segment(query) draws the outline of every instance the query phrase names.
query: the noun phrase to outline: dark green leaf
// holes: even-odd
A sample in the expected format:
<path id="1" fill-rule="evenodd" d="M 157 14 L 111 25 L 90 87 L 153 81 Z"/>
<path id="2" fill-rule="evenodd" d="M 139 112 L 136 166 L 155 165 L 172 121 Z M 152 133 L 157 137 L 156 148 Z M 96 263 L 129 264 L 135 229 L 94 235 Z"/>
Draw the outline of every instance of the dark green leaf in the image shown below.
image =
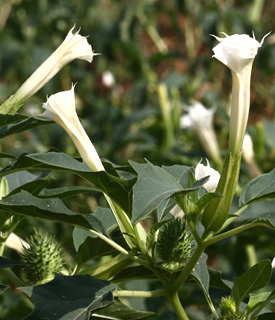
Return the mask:
<path id="1" fill-rule="evenodd" d="M 208 269 L 210 277 L 210 281 L 209 286 L 215 288 L 217 288 L 225 290 L 229 290 L 232 288 L 233 284 L 233 283 L 227 280 L 222 279 L 222 273 L 219 271 L 211 269 Z"/>
<path id="2" fill-rule="evenodd" d="M 88 237 L 85 241 L 79 248 L 77 252 L 77 256 L 76 258 L 78 265 L 81 265 L 88 261 L 92 259 L 95 259 L 102 256 L 108 255 L 117 254 L 117 251 L 111 246 L 104 241 L 98 238 L 96 238 Z M 128 247 L 123 237 L 112 237 L 112 240 L 116 242 L 119 245 L 124 248 L 128 248 Z"/>
<path id="3" fill-rule="evenodd" d="M 20 192 L 21 191 L 26 191 L 31 194 L 36 196 L 37 195 L 38 195 L 40 191 L 44 189 L 49 183 L 49 180 L 43 179 L 36 179 L 38 180 L 31 181 L 15 189 L 11 192 L 10 191 L 9 196 Z"/>
<path id="4" fill-rule="evenodd" d="M 21 287 L 20 290 L 26 294 L 33 300 L 35 307 L 34 311 L 25 320 L 37 320 L 41 319 L 62 320 L 83 320 L 88 319 L 90 311 L 106 306 L 113 302 L 112 292 L 116 287 L 108 281 L 96 279 L 88 275 L 65 276 L 57 274 L 54 279 L 49 283 L 32 287 Z"/>
<path id="5" fill-rule="evenodd" d="M 191 172 L 195 169 L 192 167 L 181 165 L 174 165 L 172 166 L 162 166 L 162 168 L 166 171 L 176 179 L 177 179 L 179 183 L 183 188 L 183 189 L 187 189 L 189 187 L 188 183 L 189 179 L 189 174 L 191 170 Z"/>
<path id="6" fill-rule="evenodd" d="M 274 320 L 275 318 L 275 312 L 269 312 L 271 313 L 267 313 L 260 315 L 258 318 L 257 316 L 257 320 Z"/>
<path id="7" fill-rule="evenodd" d="M 273 212 L 269 212 L 261 214 L 255 219 L 256 218 L 252 219 L 253 218 L 245 220 L 246 223 L 251 223 L 260 224 L 258 223 L 262 224 L 262 225 L 272 229 L 275 229 L 275 213 Z"/>
<path id="8" fill-rule="evenodd" d="M 0 269 L 4 268 L 8 268 L 19 265 L 22 265 L 23 263 L 19 261 L 11 260 L 1 257 L 0 258 Z"/>
<path id="9" fill-rule="evenodd" d="M 44 189 L 39 193 L 39 197 L 42 198 L 48 198 L 57 197 L 61 199 L 67 198 L 73 196 L 80 194 L 87 193 L 96 192 L 100 191 L 100 189 L 96 187 L 78 186 L 73 186 L 71 187 L 58 188 L 50 189 Z"/>
<path id="10" fill-rule="evenodd" d="M 0 153 L 0 158 L 6 158 L 15 159 L 18 158 L 13 155 L 7 153 L 1 152 Z"/>
<path id="11" fill-rule="evenodd" d="M 94 229 L 100 232 L 104 232 L 104 228 L 99 220 L 91 214 L 79 214 L 72 211 L 68 209 L 60 199 L 43 199 L 37 198 L 25 191 L 21 191 L 21 192 L 14 195 L 9 196 L 2 200 L 0 200 L 0 210 L 3 212 L 15 214 L 50 220 L 58 222 L 70 224 L 76 226 L 83 227 L 89 229 Z"/>
<path id="12" fill-rule="evenodd" d="M 235 301 L 237 306 L 239 306 L 240 302 L 246 298 L 248 294 L 264 287 L 268 284 L 271 276 L 272 268 L 270 260 L 264 260 L 256 264 L 243 274 L 240 277 L 234 278 L 234 282 L 232 290 L 232 296 Z"/>
<path id="13" fill-rule="evenodd" d="M 247 312 L 250 313 L 263 305 L 265 306 L 267 303 L 275 298 L 275 290 L 271 291 L 273 292 L 264 292 L 257 295 L 250 296 L 250 298 L 246 308 Z"/>
<path id="14" fill-rule="evenodd" d="M 250 181 L 245 187 L 240 197 L 239 202 L 239 208 L 242 208 L 244 206 L 253 202 L 260 201 L 267 199 L 270 199 L 275 197 L 275 169 L 274 169 L 268 173 L 262 175 Z"/>
<path id="15" fill-rule="evenodd" d="M 48 124 L 52 123 L 52 121 L 45 118 L 35 117 L 30 117 L 19 114 L 11 115 L 6 115 L 8 114 L 4 115 L 1 115 L 0 128 L 1 126 L 0 133 L 0 139 L 13 134 L 17 133 L 36 127 L 40 125 Z"/>
<path id="16" fill-rule="evenodd" d="M 139 311 L 135 310 L 124 304 L 119 300 L 115 299 L 113 303 L 101 309 L 95 311 L 92 315 L 91 319 L 96 320 L 104 319 L 115 320 L 133 320 L 148 319 L 148 318 L 153 316 L 154 314 L 155 313 L 149 312 Z"/>
<path id="17" fill-rule="evenodd" d="M 63 171 L 75 174 L 83 178 L 96 185 L 102 191 L 110 196 L 114 201 L 118 203 L 125 212 L 129 213 L 131 210 L 131 202 L 132 196 L 131 191 L 135 180 L 125 180 L 109 174 L 104 171 L 97 172 L 93 172 L 84 162 L 80 162 L 66 154 L 57 152 L 46 152 L 48 153 L 26 154 L 22 155 L 11 165 L 0 171 L 0 177 L 15 172 L 25 170 L 50 170 Z"/>
<path id="18" fill-rule="evenodd" d="M 153 280 L 159 280 L 153 272 L 147 268 L 142 266 L 137 266 L 133 267 L 129 267 L 117 274 L 113 280 L 111 281 L 116 282 L 122 282 L 130 280 L 142 279 Z"/>
<path id="19" fill-rule="evenodd" d="M 97 218 L 99 222 L 100 221 L 105 234 L 109 234 L 116 226 L 116 221 L 110 209 L 108 208 L 97 207 L 96 211 L 93 213 L 93 217 Z M 84 230 L 76 227 L 73 232 L 73 237 L 74 245 L 77 252 L 79 248 L 85 241 L 86 241 L 87 237 L 96 237 L 95 235 L 91 234 L 88 230 Z"/>
<path id="20" fill-rule="evenodd" d="M 203 253 L 195 267 L 193 273 L 192 271 L 192 275 L 195 279 L 197 283 L 201 288 L 204 292 L 206 294 L 208 294 L 210 279 L 208 270 L 206 262 L 208 257 L 205 253 Z"/>
<path id="21" fill-rule="evenodd" d="M 17 192 L 20 191 L 20 188 L 24 189 L 23 185 L 26 185 L 26 189 L 28 188 L 27 185 L 32 182 L 36 183 L 35 182 L 36 180 L 43 179 L 49 175 L 49 171 L 44 171 L 40 174 L 39 175 L 30 173 L 31 172 L 25 171 L 19 171 L 21 172 L 16 172 L 9 174 L 5 177 L 7 179 L 9 190 L 10 193 L 17 189 L 16 193 Z"/>
<path id="22" fill-rule="evenodd" d="M 176 192 L 182 190 L 182 188 L 179 183 L 177 179 L 176 179 L 166 171 L 159 167 L 153 165 L 149 162 L 143 164 L 139 164 L 131 161 L 130 163 L 135 170 L 138 174 L 138 180 L 133 189 L 133 199 L 132 218 L 132 222 L 135 223 L 143 218 L 153 210 L 157 208 L 161 203 L 172 195 Z"/>
<path id="23" fill-rule="evenodd" d="M 83 269 L 78 273 L 85 275 L 85 274 L 89 274 L 94 277 L 98 279 L 108 280 L 112 280 L 116 274 L 120 272 L 133 263 L 133 261 L 123 254 L 119 254 L 114 257 L 109 256 L 104 258 L 103 262 L 101 262 L 91 267 L 88 267 Z"/>

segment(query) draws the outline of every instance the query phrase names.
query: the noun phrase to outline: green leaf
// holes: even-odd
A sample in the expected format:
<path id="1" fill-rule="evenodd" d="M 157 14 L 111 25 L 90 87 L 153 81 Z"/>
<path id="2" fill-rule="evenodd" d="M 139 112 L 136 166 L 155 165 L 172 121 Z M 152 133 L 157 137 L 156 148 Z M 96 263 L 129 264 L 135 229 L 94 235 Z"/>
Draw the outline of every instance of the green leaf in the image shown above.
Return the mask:
<path id="1" fill-rule="evenodd" d="M 115 277 L 112 281 L 116 283 L 119 282 L 124 282 L 130 280 L 142 279 L 151 280 L 159 280 L 153 272 L 147 268 L 143 266 L 137 266 L 133 267 L 130 267 L 126 268 L 115 276 Z"/>
<path id="2" fill-rule="evenodd" d="M 117 254 L 117 251 L 111 246 L 104 241 L 98 238 L 87 237 L 85 241 L 79 248 L 77 252 L 77 255 L 76 259 L 77 263 L 79 266 L 83 264 L 92 259 L 95 259 L 106 255 L 110 255 Z M 114 241 L 119 245 L 124 248 L 129 248 L 126 243 L 123 237 L 112 237 L 113 242 Z"/>
<path id="3" fill-rule="evenodd" d="M 126 255 L 120 254 L 114 257 L 106 257 L 101 261 L 104 261 L 94 266 L 86 268 L 80 271 L 78 274 L 89 274 L 92 276 L 98 278 L 96 279 L 110 280 L 118 273 L 123 270 L 131 264 L 133 263 L 133 260 L 129 259 Z"/>
<path id="4" fill-rule="evenodd" d="M 189 166 L 179 165 L 174 165 L 170 166 L 162 166 L 162 168 L 166 171 L 176 179 L 177 179 L 179 183 L 183 188 L 184 189 L 186 189 L 190 186 L 188 185 L 189 179 L 189 173 L 194 171 L 194 168 Z"/>
<path id="5" fill-rule="evenodd" d="M 61 199 L 67 198 L 73 196 L 80 194 L 87 193 L 95 192 L 99 192 L 101 190 L 100 189 L 96 187 L 78 186 L 73 186 L 69 187 L 58 188 L 48 189 L 44 189 L 39 193 L 39 197 L 42 198 L 50 198 L 57 197 Z"/>
<path id="6" fill-rule="evenodd" d="M 258 318 L 257 316 L 257 320 L 274 320 L 275 318 L 275 312 L 269 312 L 271 313 L 267 313 L 260 315 Z"/>
<path id="7" fill-rule="evenodd" d="M 97 218 L 101 223 L 102 229 L 102 231 L 103 229 L 105 234 L 109 234 L 117 225 L 116 221 L 113 215 L 111 210 L 108 208 L 97 207 L 96 211 L 93 213 L 93 217 Z M 88 230 L 84 230 L 80 228 L 75 227 L 73 233 L 73 240 L 76 251 L 78 251 L 79 247 L 86 241 L 87 237 L 96 237 L 95 235 L 91 234 Z"/>
<path id="8" fill-rule="evenodd" d="M 133 193 L 132 223 L 136 223 L 143 218 L 153 210 L 157 208 L 162 202 L 171 196 L 176 192 L 182 190 L 182 188 L 177 179 L 176 179 L 166 171 L 159 167 L 153 165 L 149 162 L 144 164 L 140 164 L 130 161 L 131 165 L 138 174 L 138 178 L 137 182 L 134 186 Z"/>
<path id="9" fill-rule="evenodd" d="M 31 181 L 25 184 L 24 184 L 10 192 L 9 195 L 9 196 L 20 192 L 24 190 L 33 195 L 37 196 L 40 192 L 42 190 L 49 184 L 49 180 L 45 179 L 36 179 L 38 180 Z"/>
<path id="10" fill-rule="evenodd" d="M 37 320 L 41 319 L 62 320 L 72 319 L 77 320 L 84 320 L 88 318 L 91 311 L 108 305 L 113 302 L 112 292 L 116 287 L 108 281 L 96 279 L 88 275 L 65 276 L 57 274 L 51 282 L 45 284 L 32 287 L 23 287 L 17 288 L 29 296 L 33 300 L 35 307 L 32 313 L 25 319 L 28 320 Z"/>
<path id="11" fill-rule="evenodd" d="M 203 253 L 200 258 L 194 269 L 194 270 L 191 275 L 194 277 L 197 283 L 201 288 L 204 292 L 206 294 L 208 294 L 210 279 L 208 269 L 206 264 L 208 256 L 204 253 Z"/>
<path id="12" fill-rule="evenodd" d="M 45 118 L 35 117 L 30 117 L 25 115 L 19 114 L 10 115 L 6 114 L 6 115 L 1 114 L 0 127 L 1 127 L 0 132 L 0 139 L 10 135 L 24 131 L 41 125 L 53 123 L 51 120 Z"/>
<path id="13" fill-rule="evenodd" d="M 242 193 L 241 194 L 239 201 L 239 208 L 242 208 L 244 206 L 255 202 L 273 198 L 275 197 L 275 169 L 274 169 L 268 173 L 262 175 L 250 181 L 245 187 Z"/>
<path id="14" fill-rule="evenodd" d="M 11 260 L 1 257 L 0 258 L 0 269 L 4 268 L 8 268 L 19 265 L 22 265 L 23 263 L 19 261 Z"/>
<path id="15" fill-rule="evenodd" d="M 271 291 L 273 292 L 264 292 L 257 295 L 250 296 L 250 298 L 246 308 L 244 309 L 247 310 L 247 313 L 250 313 L 256 309 L 261 308 L 261 305 L 265 306 L 267 303 L 275 298 L 275 290 Z"/>
<path id="16" fill-rule="evenodd" d="M 210 279 L 209 287 L 211 287 L 226 290 L 230 290 L 234 284 L 230 281 L 222 279 L 222 274 L 220 271 L 214 270 L 209 268 L 208 271 L 209 271 Z"/>
<path id="17" fill-rule="evenodd" d="M 246 298 L 248 294 L 264 287 L 268 284 L 272 273 L 272 268 L 270 260 L 263 260 L 256 264 L 243 274 L 240 277 L 234 278 L 234 282 L 232 290 L 232 296 L 236 303 L 237 307 L 239 306 L 240 302 Z"/>
<path id="18" fill-rule="evenodd" d="M 132 187 L 135 182 L 135 179 L 129 180 L 119 178 L 115 176 L 111 175 L 104 171 L 97 172 L 93 172 L 86 164 L 75 159 L 66 154 L 58 152 L 48 152 L 46 153 L 26 154 L 22 155 L 11 165 L 0 171 L 0 177 L 15 172 L 25 170 L 51 170 L 62 171 L 75 174 L 96 185 L 102 191 L 108 195 L 127 213 L 131 212 L 132 200 L 132 192 L 131 194 Z"/>
<path id="19" fill-rule="evenodd" d="M 248 218 L 246 221 L 245 219 L 245 223 L 249 223 L 256 224 L 258 225 L 259 223 L 266 227 L 270 228 L 274 230 L 275 228 L 275 212 L 266 212 L 268 213 L 263 213 L 258 216 L 259 217 L 252 219 L 254 218 Z"/>
<path id="20" fill-rule="evenodd" d="M 104 228 L 100 221 L 95 217 L 91 214 L 82 214 L 76 213 L 68 209 L 60 199 L 40 199 L 32 195 L 25 191 L 21 191 L 21 192 L 14 195 L 9 196 L 2 200 L 0 200 L 0 209 L 2 212 L 16 214 L 55 221 L 72 225 L 82 227 L 89 229 L 94 229 L 99 232 L 104 233 Z"/>
<path id="21" fill-rule="evenodd" d="M 155 314 L 151 312 L 139 311 L 135 310 L 124 304 L 119 300 L 115 299 L 113 303 L 101 309 L 95 311 L 92 315 L 92 319 L 95 320 L 105 319 L 114 320 L 139 320 L 151 318 L 151 317 Z"/>

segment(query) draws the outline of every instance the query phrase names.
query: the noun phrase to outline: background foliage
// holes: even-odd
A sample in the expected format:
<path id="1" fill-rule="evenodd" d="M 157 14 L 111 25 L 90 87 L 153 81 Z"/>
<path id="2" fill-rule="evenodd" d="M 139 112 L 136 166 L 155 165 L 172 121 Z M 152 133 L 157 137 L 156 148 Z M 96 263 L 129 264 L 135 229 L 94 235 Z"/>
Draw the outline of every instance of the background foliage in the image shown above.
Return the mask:
<path id="1" fill-rule="evenodd" d="M 0 102 L 6 100 L 55 49 L 62 42 L 68 31 L 75 24 L 77 28 L 81 27 L 81 34 L 88 35 L 94 51 L 100 53 L 91 64 L 75 61 L 60 71 L 52 80 L 24 105 L 20 113 L 38 115 L 42 110 L 41 105 L 48 95 L 70 88 L 72 82 L 77 84 L 76 88 L 78 113 L 88 134 L 95 145 L 101 157 L 121 165 L 126 164 L 129 159 L 143 162 L 145 158 L 156 165 L 169 165 L 176 164 L 195 165 L 205 154 L 195 133 L 181 129 L 179 125 L 179 116 L 184 112 L 183 107 L 195 99 L 201 101 L 207 107 L 216 107 L 215 127 L 223 155 L 227 147 L 228 121 L 227 112 L 230 98 L 231 78 L 229 71 L 218 62 L 211 59 L 212 49 L 217 41 L 208 34 L 218 35 L 221 30 L 228 34 L 254 32 L 258 41 L 270 30 L 275 30 L 273 14 L 275 7 L 275 1 L 247 0 L 164 1 L 160 0 L 123 1 L 97 0 L 92 1 L 20 0 L 2 0 L 0 4 Z M 256 159 L 263 172 L 268 172 L 274 167 L 275 157 L 275 113 L 274 109 L 275 91 L 275 37 L 272 33 L 266 40 L 255 60 L 252 76 L 251 110 L 248 130 L 253 137 Z M 260 259 L 272 259 L 275 254 L 275 245 L 270 231 L 259 228 L 208 248 L 209 267 L 221 269 L 228 278 L 239 275 Z M 68 136 L 54 123 L 4 138 L 0 142 L 1 152 L 9 152 L 16 156 L 26 152 L 44 152 L 54 147 L 73 156 L 79 156 Z M 56 236 L 65 245 L 65 260 L 68 265 L 76 258 L 72 240 L 72 228 L 60 224 L 26 218 L 18 227 L 18 234 L 25 237 L 33 233 L 34 227 L 43 229 Z M 22 294 L 12 293 L 0 296 L 0 319 L 20 319 L 29 309 Z M 188 285 L 182 292 L 188 313 L 193 315 L 193 319 L 205 319 L 203 294 Z M 97 205 L 104 201 L 95 193 L 90 192 L 65 200 L 66 205 L 73 211 L 84 213 L 94 211 Z M 176 319 L 162 299 L 149 299 L 132 299 L 128 302 L 140 310 L 157 311 L 158 319 Z M 161 107 L 158 87 L 161 82 L 167 86 L 172 110 L 172 129 L 169 129 Z M 73 175 L 54 173 L 50 183 L 56 187 L 75 185 L 86 187 L 88 183 Z M 135 282 L 126 285 L 142 289 L 156 289 L 157 284 L 149 281 Z M 240 189 L 250 179 L 247 167 L 243 164 L 241 168 Z M 109 87 L 104 81 L 106 71 L 111 72 L 115 82 Z M 243 214 L 250 217 L 257 212 L 257 203 Z M 269 211 L 274 207 L 274 201 L 260 203 Z M 17 259 L 16 253 L 6 249 L 5 257 Z M 214 290 L 211 295 L 220 299 L 221 290 Z M 1 159 L 1 168 L 10 162 L 6 159 Z"/>

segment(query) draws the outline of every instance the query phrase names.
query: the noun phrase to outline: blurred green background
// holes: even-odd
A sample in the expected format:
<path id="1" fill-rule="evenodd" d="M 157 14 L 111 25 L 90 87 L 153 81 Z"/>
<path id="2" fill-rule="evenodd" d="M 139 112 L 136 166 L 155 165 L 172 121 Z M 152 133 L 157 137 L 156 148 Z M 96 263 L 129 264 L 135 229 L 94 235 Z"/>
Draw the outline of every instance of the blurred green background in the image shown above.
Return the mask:
<path id="1" fill-rule="evenodd" d="M 243 33 L 251 35 L 253 30 L 258 41 L 267 33 L 275 30 L 275 0 L 207 0 L 203 1 L 149 0 L 132 1 L 90 0 L 0 0 L 0 102 L 4 102 L 58 46 L 72 27 L 81 28 L 81 35 L 89 36 L 88 40 L 97 54 L 91 64 L 83 61 L 74 61 L 64 68 L 43 88 L 33 97 L 26 102 L 20 113 L 37 115 L 42 112 L 42 105 L 47 96 L 71 88 L 71 83 L 76 83 L 77 111 L 85 128 L 100 156 L 118 164 L 127 164 L 128 160 L 142 161 L 146 158 L 155 164 L 162 165 L 184 164 L 193 166 L 202 158 L 207 157 L 194 131 L 180 129 L 179 118 L 184 112 L 183 106 L 190 104 L 192 100 L 198 100 L 208 108 L 217 107 L 214 123 L 222 156 L 226 153 L 227 147 L 229 116 L 227 112 L 230 101 L 231 87 L 231 72 L 218 61 L 212 58 L 212 48 L 218 43 L 211 35 Z M 271 33 L 256 57 L 253 68 L 251 91 L 251 108 L 248 130 L 253 139 L 256 160 L 262 171 L 267 172 L 274 168 L 275 158 L 275 34 Z M 256 229 L 208 249 L 209 266 L 223 270 L 227 279 L 240 274 L 256 261 L 275 256 L 275 244 L 270 230 Z M 78 156 L 76 149 L 62 129 L 54 124 L 34 129 L 6 138 L 0 142 L 1 151 L 19 155 L 25 152 L 42 152 L 54 147 L 73 156 Z M 54 234 L 64 243 L 67 251 L 67 263 L 73 261 L 74 251 L 71 240 L 71 229 L 61 225 L 24 219 L 17 232 L 23 237 L 33 232 L 33 227 L 43 228 Z M 192 320 L 205 319 L 208 312 L 200 292 L 187 287 L 182 293 Z M 154 302 L 140 299 L 136 302 L 138 308 L 158 311 L 157 319 L 175 319 L 168 306 L 159 300 Z M 66 203 L 73 211 L 90 212 L 100 200 L 90 195 Z M 14 304 L 15 311 L 11 314 L 11 301 L 0 297 L 0 319 L 20 319 L 18 313 L 20 302 Z M 53 186 L 84 183 L 76 178 L 55 174 L 52 181 Z M 170 122 L 166 118 L 160 101 L 159 86 L 162 82 L 168 94 L 166 106 L 169 110 Z M 246 164 L 241 165 L 240 190 L 250 178 Z M 275 202 L 265 202 L 266 211 L 272 210 Z M 258 213 L 256 205 L 244 214 L 251 215 Z M 219 300 L 222 293 L 213 291 L 213 298 Z M 141 283 L 142 289 L 155 284 Z M 16 258 L 14 253 L 7 252 L 8 256 Z"/>

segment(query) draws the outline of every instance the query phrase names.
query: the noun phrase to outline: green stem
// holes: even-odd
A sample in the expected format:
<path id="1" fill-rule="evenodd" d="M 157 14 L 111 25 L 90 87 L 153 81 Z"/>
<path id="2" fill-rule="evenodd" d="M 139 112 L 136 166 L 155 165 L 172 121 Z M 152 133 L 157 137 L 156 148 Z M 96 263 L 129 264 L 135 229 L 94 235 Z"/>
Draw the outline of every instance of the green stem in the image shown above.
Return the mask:
<path id="1" fill-rule="evenodd" d="M 114 297 L 142 297 L 147 298 L 154 297 L 167 296 L 167 291 L 165 290 L 146 291 L 140 291 L 124 290 L 120 290 L 118 291 L 114 291 L 113 294 Z"/>
<path id="2" fill-rule="evenodd" d="M 263 226 L 263 224 L 259 222 L 260 223 L 252 223 L 246 224 L 229 231 L 225 232 L 214 237 L 205 241 L 204 244 L 206 247 L 211 245 L 217 242 L 225 239 L 232 236 L 242 232 L 249 229 L 260 226 Z M 267 225 L 266 227 L 268 227 Z"/>
<path id="3" fill-rule="evenodd" d="M 104 195 L 112 211 L 120 229 L 122 233 L 126 233 L 126 235 L 124 235 L 124 237 L 127 243 L 130 247 L 131 249 L 136 247 L 136 244 L 132 237 L 127 236 L 127 234 L 134 234 L 134 230 L 133 229 L 130 221 L 128 217 L 124 211 L 115 203 L 114 203 L 112 199 L 104 193 Z"/>
<path id="4" fill-rule="evenodd" d="M 189 319 L 185 311 L 182 306 L 178 296 L 178 293 L 175 293 L 170 296 L 169 295 L 169 300 L 179 320 L 189 320 Z"/>
<path id="5" fill-rule="evenodd" d="M 24 282 L 18 278 L 14 272 L 8 268 L 6 269 L 1 269 L 2 275 L 3 273 L 5 277 L 16 287 L 25 286 Z"/>
<path id="6" fill-rule="evenodd" d="M 178 292 L 182 285 L 193 270 L 200 257 L 204 251 L 206 247 L 206 242 L 199 245 L 198 245 L 194 253 L 191 258 L 186 265 L 179 275 L 173 283 L 170 289 L 171 293 L 175 294 Z"/>
<path id="7" fill-rule="evenodd" d="M 223 230 L 224 229 L 239 216 L 240 216 L 241 213 L 247 209 L 248 205 L 246 205 L 244 206 L 234 213 L 234 217 L 227 219 L 222 227 L 219 231 Z"/>
<path id="8" fill-rule="evenodd" d="M 98 232 L 94 230 L 90 229 L 89 231 L 94 234 L 101 239 L 118 251 L 123 254 L 130 258 L 132 260 L 139 263 L 144 266 L 148 268 L 151 268 L 150 264 L 146 261 L 136 256 L 131 252 L 129 252 L 115 242 L 111 239 Z"/>

